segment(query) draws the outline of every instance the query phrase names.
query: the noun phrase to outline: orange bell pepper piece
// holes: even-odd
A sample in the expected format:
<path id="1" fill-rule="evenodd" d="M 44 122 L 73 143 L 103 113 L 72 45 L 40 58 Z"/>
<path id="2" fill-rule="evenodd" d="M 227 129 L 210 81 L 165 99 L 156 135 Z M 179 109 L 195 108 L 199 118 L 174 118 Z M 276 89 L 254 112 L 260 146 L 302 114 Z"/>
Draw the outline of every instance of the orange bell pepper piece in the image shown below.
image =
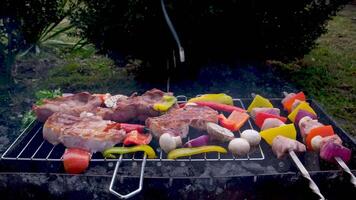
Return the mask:
<path id="1" fill-rule="evenodd" d="M 283 105 L 284 109 L 288 111 L 289 112 L 291 112 L 292 106 L 295 100 L 306 101 L 306 97 L 304 93 L 302 92 L 297 93 L 294 97 L 292 97 L 286 101 L 285 101 Z"/>
<path id="2" fill-rule="evenodd" d="M 325 137 L 330 136 L 335 134 L 333 129 L 331 125 L 326 125 L 328 126 L 323 126 L 315 128 L 312 129 L 306 137 L 305 144 L 306 142 L 307 149 L 311 151 L 313 150 L 311 142 L 314 137 L 317 136 Z"/>
<path id="3" fill-rule="evenodd" d="M 246 122 L 249 118 L 249 115 L 246 113 L 237 111 L 233 111 L 227 119 L 223 114 L 220 114 L 219 117 L 219 121 L 221 125 L 222 126 L 232 131 L 238 131 Z"/>

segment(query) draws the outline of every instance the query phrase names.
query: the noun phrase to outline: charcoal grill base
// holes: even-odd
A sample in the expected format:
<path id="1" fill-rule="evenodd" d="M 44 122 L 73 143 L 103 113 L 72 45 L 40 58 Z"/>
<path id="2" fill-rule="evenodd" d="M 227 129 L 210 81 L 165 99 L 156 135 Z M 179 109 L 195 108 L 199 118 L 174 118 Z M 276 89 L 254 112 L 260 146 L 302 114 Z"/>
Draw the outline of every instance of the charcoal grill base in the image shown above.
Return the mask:
<path id="1" fill-rule="evenodd" d="M 280 174 L 262 175 L 257 177 L 253 176 L 234 177 L 214 179 L 206 178 L 145 178 L 144 183 L 143 191 L 132 199 L 192 199 L 196 200 L 201 199 L 272 199 L 276 200 L 283 199 L 295 200 L 304 199 L 316 199 L 313 193 L 308 189 L 306 181 L 293 173 Z M 32 173 L 0 173 L 0 191 L 1 199 L 7 200 L 28 199 L 58 199 L 62 200 L 93 199 L 98 199 L 102 200 L 111 199 L 118 199 L 109 193 L 108 188 L 111 177 L 110 175 L 85 175 L 73 176 L 64 174 Z M 356 190 L 349 184 L 348 180 L 334 172 L 329 172 L 325 173 L 311 173 L 312 177 L 319 186 L 322 192 L 330 199 L 349 199 L 356 194 Z M 133 188 L 137 187 L 138 177 L 124 178 L 122 184 L 126 185 L 124 192 L 126 192 Z"/>

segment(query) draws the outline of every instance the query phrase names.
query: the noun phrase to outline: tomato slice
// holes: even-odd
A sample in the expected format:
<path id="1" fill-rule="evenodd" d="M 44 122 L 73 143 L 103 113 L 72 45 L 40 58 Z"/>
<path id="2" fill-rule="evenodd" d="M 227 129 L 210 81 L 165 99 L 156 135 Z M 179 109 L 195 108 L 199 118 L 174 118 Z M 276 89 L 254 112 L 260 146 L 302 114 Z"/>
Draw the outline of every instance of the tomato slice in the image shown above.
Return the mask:
<path id="1" fill-rule="evenodd" d="M 330 136 L 335 134 L 333 129 L 331 125 L 326 125 L 328 126 L 324 126 L 313 128 L 306 137 L 306 145 L 308 150 L 313 151 L 312 144 L 311 146 L 311 141 L 315 136 L 319 136 L 324 137 Z"/>
<path id="2" fill-rule="evenodd" d="M 79 149 L 73 148 L 67 148 L 64 153 L 63 156 L 63 160 L 64 168 L 67 173 L 74 174 L 78 174 L 83 172 L 88 168 L 90 159 L 90 153 L 87 151 Z"/>
<path id="3" fill-rule="evenodd" d="M 306 98 L 304 93 L 302 92 L 297 93 L 294 97 L 292 97 L 286 101 L 285 101 L 283 105 L 284 109 L 288 111 L 289 112 L 291 112 L 292 106 L 295 100 L 297 99 L 301 101 L 306 101 Z"/>
<path id="4" fill-rule="evenodd" d="M 287 120 L 287 118 L 276 115 L 271 114 L 267 113 L 259 112 L 258 114 L 257 112 L 255 119 L 255 123 L 257 126 L 261 128 L 265 119 L 270 118 L 275 118 L 279 119 L 283 122 L 285 123 Z"/>

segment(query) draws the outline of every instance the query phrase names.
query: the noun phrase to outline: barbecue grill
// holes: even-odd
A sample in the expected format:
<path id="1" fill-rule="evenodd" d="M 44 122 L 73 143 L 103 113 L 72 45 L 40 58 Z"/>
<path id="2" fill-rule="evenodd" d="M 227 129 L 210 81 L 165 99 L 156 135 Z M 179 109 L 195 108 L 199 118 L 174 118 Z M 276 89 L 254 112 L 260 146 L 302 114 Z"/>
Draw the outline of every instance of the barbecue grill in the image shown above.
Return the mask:
<path id="1" fill-rule="evenodd" d="M 142 153 L 138 153 L 128 154 L 121 156 L 117 159 L 107 159 L 102 157 L 101 153 L 94 153 L 91 160 L 90 168 L 108 169 L 103 173 L 94 172 L 94 174 L 100 174 L 107 179 L 112 172 L 111 183 L 109 187 L 110 192 L 121 198 L 126 198 L 134 196 L 142 191 L 145 195 L 147 190 L 143 186 L 143 181 L 150 179 L 150 184 L 145 184 L 145 187 L 152 187 L 151 181 L 155 181 L 166 179 L 169 187 L 188 178 L 190 183 L 194 180 L 199 180 L 203 183 L 211 187 L 225 179 L 230 178 L 235 181 L 233 177 L 244 180 L 252 187 L 260 180 L 270 180 L 266 177 L 271 176 L 278 180 L 282 177 L 285 180 L 296 178 L 291 183 L 296 182 L 298 175 L 297 170 L 291 162 L 287 159 L 281 161 L 277 160 L 266 143 L 262 142 L 258 147 L 254 149 L 245 157 L 236 157 L 231 154 L 209 153 L 173 160 L 167 159 L 167 154 L 160 149 L 157 141 L 152 141 L 150 145 L 155 149 L 159 156 L 155 159 L 149 159 Z M 6 171 L 14 171 L 63 174 L 64 172 L 62 165 L 62 157 L 65 147 L 61 144 L 54 146 L 42 139 L 42 123 L 34 121 L 31 125 L 28 126 L 2 155 L 2 159 L 6 166 Z M 312 175 L 327 177 L 339 175 L 340 171 L 336 165 L 327 164 L 321 160 L 319 164 L 318 156 L 314 153 L 308 152 L 304 155 L 300 156 L 300 158 Z M 309 100 L 310 104 L 317 113 L 322 123 L 333 125 L 336 132 L 348 147 L 354 152 L 356 147 L 355 140 L 340 128 L 335 123 L 314 100 Z M 253 99 L 234 99 L 234 104 L 243 108 L 250 103 Z M 349 191 L 354 193 L 352 184 L 348 181 L 350 177 L 346 172 L 341 177 L 346 180 L 343 184 L 352 189 Z M 258 129 L 252 121 L 248 121 L 240 130 L 251 129 Z M 274 106 L 281 108 L 280 98 L 270 99 Z M 355 154 L 348 165 L 355 174 Z M 191 130 L 189 136 L 194 137 L 200 134 L 198 130 Z M 182 103 L 187 101 L 187 97 L 181 95 L 176 98 Z M 306 197 L 315 198 L 312 193 L 308 192 Z M 303 183 L 306 188 L 308 184 L 304 181 Z M 326 191 L 321 188 L 322 193 Z M 118 173 L 120 178 L 117 181 Z M 281 113 L 283 116 L 287 113 Z M 251 171 L 245 170 L 251 168 Z"/>

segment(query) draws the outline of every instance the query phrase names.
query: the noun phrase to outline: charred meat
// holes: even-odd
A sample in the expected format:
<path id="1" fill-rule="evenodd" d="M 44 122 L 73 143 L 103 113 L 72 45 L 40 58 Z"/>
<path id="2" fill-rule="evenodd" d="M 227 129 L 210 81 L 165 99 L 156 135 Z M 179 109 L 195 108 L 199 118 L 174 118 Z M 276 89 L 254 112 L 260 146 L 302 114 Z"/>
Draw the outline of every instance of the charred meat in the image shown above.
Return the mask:
<path id="1" fill-rule="evenodd" d="M 169 112 L 161 116 L 157 117 L 148 118 L 146 121 L 146 125 L 158 139 L 162 134 L 167 133 L 171 134 L 173 136 L 179 136 L 183 138 L 187 136 L 189 130 L 189 126 L 202 130 L 207 130 L 206 122 L 218 123 L 218 112 L 208 107 L 200 106 L 188 105 L 186 106 Z"/>
<path id="2" fill-rule="evenodd" d="M 102 151 L 113 146 L 118 143 L 122 142 L 123 138 L 124 138 L 126 133 L 124 130 L 117 128 L 116 123 L 108 120 L 104 120 L 98 116 L 94 116 L 89 113 L 82 113 L 82 116 L 79 117 L 70 115 L 63 113 L 57 112 L 48 118 L 43 128 L 43 135 L 44 139 L 54 145 L 61 143 L 65 146 L 69 148 L 77 148 L 85 150 L 92 152 Z"/>
<path id="3" fill-rule="evenodd" d="M 166 93 L 160 90 L 156 89 L 152 89 L 144 93 L 143 95 L 139 96 L 135 93 L 129 97 L 125 98 L 119 98 L 116 103 L 112 108 L 98 108 L 96 114 L 103 117 L 103 119 L 116 121 L 117 122 L 126 122 L 133 119 L 137 119 L 141 121 L 145 121 L 149 117 L 153 117 L 161 115 L 161 113 L 153 108 L 155 103 L 158 103 L 162 101 L 164 96 L 172 96 L 172 93 Z M 176 103 L 171 109 L 177 108 Z"/>
<path id="4" fill-rule="evenodd" d="M 277 136 L 273 141 L 272 146 L 272 150 L 277 157 L 279 159 L 283 158 L 285 155 L 289 153 L 289 151 L 301 152 L 305 152 L 306 150 L 306 149 L 305 145 L 296 140 L 291 139 L 283 136 Z"/>
<path id="5" fill-rule="evenodd" d="M 102 99 L 98 96 L 95 96 L 87 92 L 81 92 L 83 93 L 72 94 L 65 96 L 52 99 L 48 99 L 44 100 L 44 104 L 39 106 L 35 105 L 33 109 L 39 121 L 44 122 L 54 113 L 57 112 L 63 113 L 75 116 L 79 116 L 83 112 L 92 112 L 103 103 Z"/>

